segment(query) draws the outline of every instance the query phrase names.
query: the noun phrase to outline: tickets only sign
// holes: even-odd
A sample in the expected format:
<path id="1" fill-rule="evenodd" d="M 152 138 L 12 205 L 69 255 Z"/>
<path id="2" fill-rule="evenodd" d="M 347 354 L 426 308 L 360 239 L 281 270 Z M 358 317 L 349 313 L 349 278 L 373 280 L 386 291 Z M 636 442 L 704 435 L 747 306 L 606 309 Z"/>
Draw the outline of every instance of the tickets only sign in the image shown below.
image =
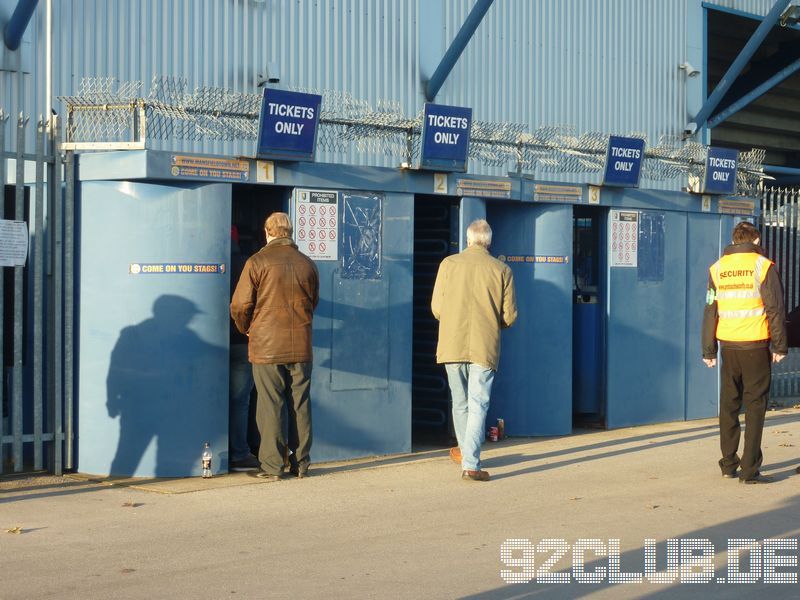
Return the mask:
<path id="1" fill-rule="evenodd" d="M 422 145 L 421 168 L 452 171 L 466 171 L 467 159 L 469 147 L 469 137 L 472 118 L 472 109 L 460 107 L 425 103 L 422 133 Z"/>
<path id="2" fill-rule="evenodd" d="M 270 158 L 309 161 L 314 160 L 317 133 L 322 97 L 318 95 L 266 88 L 263 96 L 260 116 L 259 131 L 256 153 L 258 158 Z"/>
<path id="3" fill-rule="evenodd" d="M 738 164 L 738 151 L 733 149 L 714 147 L 709 147 L 707 155 L 704 182 L 702 193 L 707 194 L 720 194 L 731 195 L 736 193 L 736 179 Z"/>
<path id="4" fill-rule="evenodd" d="M 608 186 L 635 187 L 639 185 L 642 164 L 644 157 L 644 149 L 645 143 L 643 139 L 614 136 L 610 136 L 607 150 L 603 184 Z"/>

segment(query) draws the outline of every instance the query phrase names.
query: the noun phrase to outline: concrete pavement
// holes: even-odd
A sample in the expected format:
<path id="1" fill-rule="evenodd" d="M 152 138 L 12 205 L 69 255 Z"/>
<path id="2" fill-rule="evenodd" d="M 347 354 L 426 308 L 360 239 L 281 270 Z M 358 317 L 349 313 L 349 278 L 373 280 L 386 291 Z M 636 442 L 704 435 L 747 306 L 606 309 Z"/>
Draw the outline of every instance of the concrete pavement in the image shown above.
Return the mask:
<path id="1" fill-rule="evenodd" d="M 319 466 L 308 479 L 255 484 L 241 475 L 203 487 L 201 481 L 177 490 L 203 489 L 192 493 L 160 493 L 139 489 L 52 477 L 0 481 L 0 599 L 30 598 L 479 598 L 483 599 L 596 597 L 601 598 L 743 597 L 797 598 L 800 584 L 763 584 L 763 572 L 755 584 L 609 584 L 609 540 L 620 539 L 620 572 L 643 572 L 645 539 L 656 539 L 656 568 L 664 571 L 667 538 L 684 538 L 686 558 L 698 539 L 715 546 L 713 581 L 728 575 L 726 550 L 729 538 L 800 538 L 800 476 L 794 472 L 800 461 L 800 409 L 770 412 L 764 433 L 765 471 L 776 479 L 769 485 L 746 486 L 719 476 L 717 428 L 713 420 L 581 433 L 559 438 L 513 440 L 484 446 L 483 460 L 493 479 L 488 483 L 465 483 L 445 450 L 391 459 Z M 586 552 L 586 571 L 603 574 L 600 584 L 577 583 L 572 561 L 579 539 L 600 539 L 604 552 Z M 550 547 L 566 546 L 563 559 L 547 570 L 571 583 L 540 583 Z M 529 540 L 510 556 L 525 565 L 501 563 L 501 548 L 508 539 Z M 797 546 L 784 552 L 790 564 L 777 570 L 799 574 Z M 518 577 L 531 582 L 506 584 L 500 574 L 504 568 Z M 5 532 L 21 526 L 22 534 Z"/>

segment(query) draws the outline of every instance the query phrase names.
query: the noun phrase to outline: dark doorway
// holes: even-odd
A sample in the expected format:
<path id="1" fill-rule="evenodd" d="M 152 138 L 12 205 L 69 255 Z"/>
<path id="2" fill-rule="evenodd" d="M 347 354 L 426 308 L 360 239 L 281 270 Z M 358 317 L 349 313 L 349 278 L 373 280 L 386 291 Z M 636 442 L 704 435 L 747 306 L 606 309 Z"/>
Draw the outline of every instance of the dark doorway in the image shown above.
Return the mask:
<path id="1" fill-rule="evenodd" d="M 232 195 L 231 242 L 231 264 L 230 291 L 232 295 L 246 260 L 261 249 L 267 243 L 264 228 L 266 218 L 273 212 L 286 211 L 291 190 L 286 188 L 258 186 L 233 186 Z M 243 388 L 250 387 L 250 396 L 247 431 L 247 442 L 253 454 L 257 456 L 260 439 L 255 419 L 256 395 L 246 351 L 247 338 L 237 331 L 231 319 L 230 324 L 230 351 L 231 401 L 232 407 L 230 417 L 232 421 L 236 419 L 234 406 L 237 404 L 234 398 Z"/>
<path id="2" fill-rule="evenodd" d="M 430 306 L 433 288 L 439 265 L 445 257 L 458 252 L 459 211 L 457 202 L 452 199 L 433 196 L 417 196 L 415 200 L 414 225 L 414 260 L 412 378 L 412 443 L 415 449 L 453 445 L 454 434 L 452 429 L 449 390 L 443 366 L 436 364 L 436 350 L 438 335 L 438 324 L 432 315 Z"/>
<path id="3" fill-rule="evenodd" d="M 573 426 L 578 427 L 605 427 L 604 360 L 604 322 L 606 223 L 607 211 L 598 207 L 576 206 L 573 212 Z"/>

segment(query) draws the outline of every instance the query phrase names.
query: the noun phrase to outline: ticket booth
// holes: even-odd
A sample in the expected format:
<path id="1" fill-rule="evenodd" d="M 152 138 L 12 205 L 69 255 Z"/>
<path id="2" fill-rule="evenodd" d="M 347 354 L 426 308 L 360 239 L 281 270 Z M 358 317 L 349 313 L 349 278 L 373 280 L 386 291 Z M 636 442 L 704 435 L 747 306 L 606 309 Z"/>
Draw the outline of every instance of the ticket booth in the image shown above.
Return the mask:
<path id="1" fill-rule="evenodd" d="M 424 442 L 433 429 L 436 444 L 448 443 L 449 390 L 435 356 L 438 328 L 430 313 L 430 296 L 440 260 L 464 248 L 466 227 L 476 218 L 487 218 L 493 229 L 492 253 L 513 271 L 519 311 L 518 323 L 502 334 L 500 359 L 488 419 L 502 418 L 511 437 L 570 434 L 574 423 L 614 427 L 713 416 L 717 401 L 717 376 L 700 361 L 700 327 L 708 268 L 729 238 L 734 218 L 727 213 L 754 214 L 753 201 L 610 185 L 592 186 L 540 181 L 521 177 L 483 177 L 459 173 L 201 156 L 150 150 L 80 155 L 78 191 L 79 293 L 77 463 L 79 471 L 101 475 L 182 476 L 199 474 L 201 447 L 208 441 L 214 452 L 213 471 L 227 471 L 230 257 L 232 224 L 251 252 L 263 245 L 263 219 L 274 210 L 286 210 L 294 221 L 297 246 L 316 261 L 320 275 L 320 302 L 314 317 L 312 399 L 315 462 L 410 452 L 413 436 Z M 441 121 L 460 127 L 464 116 Z"/>
<path id="2" fill-rule="evenodd" d="M 79 191 L 79 251 L 78 416 L 77 461 L 79 471 L 100 475 L 177 476 L 199 475 L 201 446 L 208 440 L 214 452 L 214 472 L 227 471 L 228 401 L 228 360 L 231 226 L 236 224 L 243 248 L 251 251 L 263 245 L 263 219 L 274 210 L 285 210 L 296 219 L 302 192 L 333 198 L 335 226 L 325 229 L 337 251 L 315 259 L 320 273 L 320 303 L 315 314 L 313 340 L 315 361 L 312 385 L 315 462 L 411 451 L 411 322 L 413 194 L 404 192 L 401 175 L 381 186 L 375 170 L 345 173 L 331 165 L 276 164 L 275 183 L 258 182 L 257 161 L 211 157 L 181 157 L 162 151 L 81 155 Z M 176 161 L 190 164 L 213 163 L 218 169 L 206 180 L 195 171 L 175 170 Z M 297 243 L 305 232 L 295 219 Z M 377 179 L 373 190 L 364 190 L 371 178 Z M 219 181 L 233 178 L 238 170 L 239 183 Z"/>

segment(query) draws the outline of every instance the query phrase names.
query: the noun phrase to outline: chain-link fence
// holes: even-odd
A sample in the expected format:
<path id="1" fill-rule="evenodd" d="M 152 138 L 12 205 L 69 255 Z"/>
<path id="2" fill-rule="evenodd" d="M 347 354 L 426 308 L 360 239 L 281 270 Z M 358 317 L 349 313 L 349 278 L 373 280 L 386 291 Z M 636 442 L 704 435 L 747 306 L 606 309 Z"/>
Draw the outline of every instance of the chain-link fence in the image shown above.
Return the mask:
<path id="1" fill-rule="evenodd" d="M 120 82 L 113 78 L 85 78 L 77 94 L 60 98 L 67 106 L 66 147 L 72 149 L 145 148 L 149 140 L 212 141 L 257 140 L 261 95 L 237 92 L 215 87 L 202 87 L 190 92 L 186 78 L 157 77 L 152 81 L 148 97 L 141 97 L 141 82 Z M 603 170 L 609 133 L 591 132 L 579 134 L 567 125 L 544 126 L 529 132 L 527 124 L 474 121 L 471 129 L 469 158 L 484 165 L 498 167 L 507 165 L 520 174 L 538 171 L 553 173 L 598 173 Z M 423 114 L 405 116 L 397 102 L 379 102 L 375 107 L 345 92 L 303 89 L 298 91 L 319 93 L 323 99 L 317 143 L 320 150 L 336 153 L 355 151 L 363 154 L 389 156 L 412 167 L 419 161 Z M 684 177 L 699 180 L 703 175 L 707 146 L 675 136 L 662 136 L 655 144 L 647 145 L 642 170 L 643 178 L 658 181 Z M 739 195 L 756 195 L 762 177 L 763 149 L 755 149 L 741 154 L 737 178 Z M 645 134 L 634 132 L 627 136 L 646 140 Z"/>

